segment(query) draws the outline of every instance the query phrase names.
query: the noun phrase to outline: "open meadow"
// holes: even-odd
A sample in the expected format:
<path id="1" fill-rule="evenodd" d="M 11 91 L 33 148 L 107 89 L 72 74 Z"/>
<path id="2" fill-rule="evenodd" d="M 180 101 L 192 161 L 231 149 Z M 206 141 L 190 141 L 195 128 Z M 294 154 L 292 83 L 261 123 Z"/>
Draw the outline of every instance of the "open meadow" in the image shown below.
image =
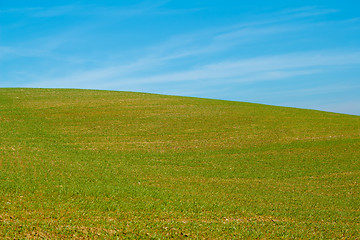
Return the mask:
<path id="1" fill-rule="evenodd" d="M 356 116 L 317 111 L 238 102 L 126 92 L 58 89 L 20 89 L 0 89 L 0 238 L 19 239 L 169 239 L 235 239 L 272 238 L 323 239 L 360 239 L 360 116 Z"/>

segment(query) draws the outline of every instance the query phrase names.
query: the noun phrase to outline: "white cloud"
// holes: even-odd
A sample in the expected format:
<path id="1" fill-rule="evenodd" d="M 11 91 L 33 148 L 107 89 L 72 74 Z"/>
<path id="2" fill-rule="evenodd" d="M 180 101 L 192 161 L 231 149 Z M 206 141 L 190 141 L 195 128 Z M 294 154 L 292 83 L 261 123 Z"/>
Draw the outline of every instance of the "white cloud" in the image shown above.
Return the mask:
<path id="1" fill-rule="evenodd" d="M 315 73 L 320 70 L 320 67 L 327 66 L 345 65 L 352 64 L 360 64 L 360 52 L 347 53 L 335 52 L 308 52 L 306 53 L 297 53 L 282 55 L 244 59 L 232 61 L 225 61 L 214 64 L 207 64 L 195 69 L 173 72 L 138 78 L 127 78 L 127 81 L 141 83 L 155 83 L 177 81 L 189 81 L 210 80 L 214 79 L 223 80 L 236 78 L 238 82 L 270 80 Z"/>
<path id="2" fill-rule="evenodd" d="M 31 84 L 32 87 L 48 86 L 59 87 L 70 87 L 79 86 L 85 83 L 94 85 L 98 84 L 98 88 L 106 87 L 115 89 L 124 85 L 153 84 L 177 82 L 202 81 L 210 82 L 213 81 L 242 83 L 284 79 L 304 75 L 318 74 L 323 68 L 344 65 L 355 64 L 360 65 L 360 52 L 355 52 L 351 53 L 345 52 L 317 52 L 298 53 L 251 58 L 231 61 L 225 61 L 213 64 L 202 65 L 197 68 L 180 71 L 174 71 L 163 74 L 143 74 L 148 70 L 162 63 L 163 59 L 145 59 L 133 63 L 110 67 L 101 68 L 87 71 L 81 71 L 60 77 L 52 78 Z"/>

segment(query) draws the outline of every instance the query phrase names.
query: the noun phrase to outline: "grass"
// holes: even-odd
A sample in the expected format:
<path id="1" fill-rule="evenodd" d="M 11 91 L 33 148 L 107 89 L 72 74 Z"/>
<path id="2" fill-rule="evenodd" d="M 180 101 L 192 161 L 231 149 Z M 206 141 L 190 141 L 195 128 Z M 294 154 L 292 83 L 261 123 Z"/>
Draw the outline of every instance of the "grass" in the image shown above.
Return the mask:
<path id="1" fill-rule="evenodd" d="M 56 239 L 84 238 L 103 239 L 166 239 L 170 238 L 213 239 L 295 238 L 300 239 L 358 239 L 360 234 L 360 117 L 318 111 L 270 106 L 247 103 L 125 92 L 54 89 L 0 89 L 0 237 L 11 239 L 37 238 Z"/>

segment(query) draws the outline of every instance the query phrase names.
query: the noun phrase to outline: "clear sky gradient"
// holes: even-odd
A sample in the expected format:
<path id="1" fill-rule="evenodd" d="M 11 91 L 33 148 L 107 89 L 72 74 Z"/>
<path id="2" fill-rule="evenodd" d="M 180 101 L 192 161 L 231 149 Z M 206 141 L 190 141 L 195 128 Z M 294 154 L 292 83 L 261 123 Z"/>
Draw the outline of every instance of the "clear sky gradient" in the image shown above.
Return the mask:
<path id="1" fill-rule="evenodd" d="M 0 87 L 79 88 L 146 92 L 242 101 L 321 110 L 360 115 L 360 0 L 271 0 L 236 1 L 232 0 L 163 0 L 125 1 L 115 0 L 83 1 L 14 0 L 0 2 Z"/>

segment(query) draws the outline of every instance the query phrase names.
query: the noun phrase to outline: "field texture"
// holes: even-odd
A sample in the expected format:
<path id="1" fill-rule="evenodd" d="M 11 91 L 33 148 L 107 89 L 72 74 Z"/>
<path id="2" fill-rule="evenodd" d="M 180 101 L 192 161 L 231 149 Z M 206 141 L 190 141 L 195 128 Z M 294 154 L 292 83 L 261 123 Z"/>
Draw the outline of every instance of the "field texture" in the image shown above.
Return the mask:
<path id="1" fill-rule="evenodd" d="M 247 103 L 124 92 L 52 89 L 0 89 L 0 238 L 23 239 L 41 238 L 52 239 L 152 239 L 250 239 L 254 238 L 343 239 L 359 239 L 360 232 L 360 117 L 317 111 L 278 107 Z"/>

